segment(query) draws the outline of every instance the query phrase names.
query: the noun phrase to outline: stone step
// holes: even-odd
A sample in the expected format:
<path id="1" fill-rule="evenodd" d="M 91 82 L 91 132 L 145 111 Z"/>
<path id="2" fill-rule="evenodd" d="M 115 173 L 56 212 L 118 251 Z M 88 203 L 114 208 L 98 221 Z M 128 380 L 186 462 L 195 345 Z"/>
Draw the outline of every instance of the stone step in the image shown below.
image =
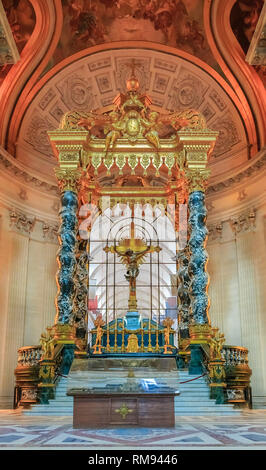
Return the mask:
<path id="1" fill-rule="evenodd" d="M 180 404 L 176 402 L 175 403 L 175 410 L 187 409 L 187 411 L 190 411 L 192 409 L 196 409 L 194 410 L 206 408 L 211 409 L 217 408 L 218 405 L 219 409 L 230 410 L 232 409 L 231 405 L 223 404 L 217 405 L 214 400 L 214 402 L 207 402 L 203 403 L 203 402 L 196 403 L 192 403 Z"/>
<path id="2" fill-rule="evenodd" d="M 192 392 L 195 394 L 196 393 L 200 393 L 209 392 L 209 389 L 207 387 L 203 386 L 196 389 L 192 390 L 188 388 L 182 388 L 182 386 L 179 386 L 178 388 L 181 394 L 182 393 L 187 393 L 185 394 Z"/>
<path id="3" fill-rule="evenodd" d="M 165 373 L 161 373 L 163 372 L 159 371 L 155 374 L 153 373 L 139 374 L 135 374 L 136 379 L 150 379 L 148 378 L 155 379 L 164 378 L 168 380 L 169 379 L 174 380 L 178 379 L 179 375 L 177 374 Z M 96 374 L 90 374 L 90 381 L 93 380 L 108 380 L 113 379 L 113 374 L 109 374 L 100 373 Z M 68 381 L 79 381 L 83 382 L 83 381 L 88 379 L 87 375 L 85 376 L 74 376 L 74 375 L 68 379 L 70 380 Z M 116 380 L 122 379 L 126 379 L 128 377 L 126 373 L 125 372 L 120 374 L 117 373 L 115 374 Z"/>
<path id="4" fill-rule="evenodd" d="M 157 381 L 157 383 L 169 383 L 176 384 L 183 388 L 191 388 L 191 382 L 184 383 L 180 383 L 183 381 L 175 380 L 168 380 L 170 379 L 165 380 L 165 381 L 162 379 Z M 71 382 L 62 385 L 58 385 L 56 388 L 57 391 L 66 390 L 69 388 L 73 388 Z M 204 386 L 208 388 L 208 384 L 204 381 L 200 382 L 201 381 L 196 381 L 194 382 L 193 383 L 193 389 L 196 388 Z M 105 381 L 103 380 L 98 380 L 96 381 L 90 381 L 90 386 L 96 384 L 98 385 L 100 383 L 105 383 Z M 113 383 L 117 383 L 114 380 Z M 83 384 L 85 383 L 82 383 L 83 387 L 84 386 Z"/>
<path id="5" fill-rule="evenodd" d="M 29 416 L 73 416 L 73 410 L 69 411 L 62 411 L 64 412 L 56 411 L 50 411 L 44 412 L 46 411 L 40 411 L 33 413 L 25 412 L 24 415 Z"/>
<path id="6" fill-rule="evenodd" d="M 236 413 L 230 411 L 226 412 L 221 412 L 217 411 L 213 412 L 198 412 L 194 411 L 196 412 L 189 412 L 175 413 L 175 420 L 178 425 L 178 420 L 182 419 L 183 416 L 200 416 L 204 417 L 209 416 L 215 417 L 216 416 L 235 416 L 236 414 Z M 239 413 L 236 415 L 240 415 L 240 413 Z"/>
<path id="7" fill-rule="evenodd" d="M 170 386 L 181 393 L 175 397 L 175 414 L 177 422 L 179 417 L 184 416 L 209 416 L 238 415 L 242 413 L 238 410 L 235 410 L 231 404 L 217 405 L 214 399 L 210 399 L 210 389 L 204 377 L 197 378 L 197 375 L 189 375 L 187 371 L 181 370 L 178 374 L 172 373 L 162 373 L 156 381 L 162 386 Z M 62 377 L 57 383 L 55 399 L 50 401 L 48 405 L 34 405 L 31 410 L 25 411 L 24 414 L 39 416 L 44 415 L 73 416 L 73 397 L 67 395 L 67 391 L 71 386 L 71 380 Z M 99 375 L 95 373 L 93 378 L 90 382 L 90 385 L 98 386 L 104 382 L 104 378 L 102 374 L 99 381 Z M 125 379 L 125 375 L 121 373 L 121 377 L 116 377 L 113 383 L 119 383 L 119 378 Z M 198 380 L 190 380 L 196 378 Z M 149 378 L 147 375 L 145 378 Z"/>
<path id="8" fill-rule="evenodd" d="M 49 405 L 40 405 L 41 407 L 46 406 L 48 410 L 48 408 L 57 408 L 57 407 L 61 409 L 65 407 L 68 408 L 68 407 L 73 408 L 73 401 L 72 403 L 70 402 L 61 401 L 61 402 L 56 400 L 52 401 L 52 399 L 49 403 Z"/>

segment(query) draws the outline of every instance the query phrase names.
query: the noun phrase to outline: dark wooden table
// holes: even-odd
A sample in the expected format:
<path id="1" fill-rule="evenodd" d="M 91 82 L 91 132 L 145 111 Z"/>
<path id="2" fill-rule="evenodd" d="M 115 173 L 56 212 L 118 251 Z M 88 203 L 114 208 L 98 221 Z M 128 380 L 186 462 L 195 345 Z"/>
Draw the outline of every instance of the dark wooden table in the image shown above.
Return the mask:
<path id="1" fill-rule="evenodd" d="M 122 426 L 147 427 L 174 427 L 175 423 L 174 404 L 175 393 L 130 393 L 125 394 L 113 393 L 111 394 L 75 392 L 74 391 L 67 394 L 74 396 L 73 428 L 109 427 Z"/>

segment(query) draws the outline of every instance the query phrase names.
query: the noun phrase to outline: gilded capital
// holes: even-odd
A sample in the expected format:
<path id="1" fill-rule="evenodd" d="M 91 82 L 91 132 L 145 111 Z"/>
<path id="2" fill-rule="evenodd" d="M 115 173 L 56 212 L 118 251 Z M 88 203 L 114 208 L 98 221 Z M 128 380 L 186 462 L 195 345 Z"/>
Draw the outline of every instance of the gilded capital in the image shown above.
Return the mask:
<path id="1" fill-rule="evenodd" d="M 75 336 L 75 328 L 73 325 L 67 324 L 57 323 L 53 328 L 54 335 L 54 339 L 57 344 L 74 344 Z"/>
<path id="2" fill-rule="evenodd" d="M 189 327 L 189 331 L 190 339 L 191 344 L 202 344 L 204 343 L 209 344 L 210 340 L 211 340 L 212 332 L 211 326 L 207 323 L 205 324 L 193 324 Z"/>
<path id="3" fill-rule="evenodd" d="M 189 168 L 185 170 L 185 174 L 187 181 L 188 185 L 189 193 L 197 191 L 200 191 L 205 192 L 210 174 L 210 170 L 205 168 L 206 169 L 194 168 Z"/>
<path id="4" fill-rule="evenodd" d="M 61 192 L 68 191 L 72 191 L 77 193 L 78 191 L 79 182 L 82 175 L 82 170 L 78 168 L 56 168 L 55 170 L 55 174 L 58 181 L 59 189 L 60 187 Z"/>

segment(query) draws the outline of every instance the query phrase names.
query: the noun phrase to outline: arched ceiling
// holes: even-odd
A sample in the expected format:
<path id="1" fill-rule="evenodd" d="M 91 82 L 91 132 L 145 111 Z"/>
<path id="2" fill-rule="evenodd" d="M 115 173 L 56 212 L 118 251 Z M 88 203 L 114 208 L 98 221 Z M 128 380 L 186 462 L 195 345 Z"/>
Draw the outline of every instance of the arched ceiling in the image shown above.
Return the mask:
<path id="1" fill-rule="evenodd" d="M 55 163 L 47 136 L 47 131 L 56 128 L 62 115 L 71 109 L 93 109 L 110 105 L 115 95 L 123 89 L 129 70 L 126 64 L 134 57 L 138 63 L 137 72 L 143 89 L 149 94 L 158 108 L 172 110 L 193 107 L 198 109 L 205 115 L 209 127 L 220 132 L 210 165 L 214 180 L 227 178 L 256 155 L 259 149 L 263 147 L 265 136 L 265 92 L 262 81 L 264 77 L 262 66 L 253 67 L 245 62 L 245 52 L 254 32 L 262 6 L 262 0 L 251 0 L 246 10 L 240 0 L 228 0 L 225 5 L 218 0 L 155 0 L 148 2 L 139 0 L 2 0 L 21 58 L 15 65 L 1 68 L 0 108 L 2 117 L 0 125 L 0 140 L 2 145 L 26 172 L 33 172 L 39 179 L 56 185 L 53 170 Z M 236 12 L 241 11 L 238 22 Z"/>
<path id="2" fill-rule="evenodd" d="M 208 127 L 214 130 L 219 129 L 220 133 L 212 159 L 214 170 L 218 166 L 218 173 L 221 160 L 230 158 L 227 163 L 227 167 L 234 167 L 248 158 L 249 145 L 245 125 L 237 108 L 234 103 L 231 90 L 223 80 L 208 67 L 195 64 L 190 56 L 183 57 L 168 53 L 156 51 L 143 47 L 108 49 L 83 57 L 73 57 L 55 73 L 48 74 L 49 77 L 38 90 L 27 109 L 21 122 L 16 145 L 16 158 L 36 169 L 41 167 L 49 172 L 49 165 L 55 166 L 54 159 L 47 132 L 58 127 L 63 114 L 72 109 L 86 110 L 102 108 L 112 104 L 114 98 L 118 92 L 124 92 L 126 79 L 130 70 L 128 66 L 133 57 L 138 64 L 136 72 L 140 81 L 141 90 L 150 96 L 154 105 L 162 109 L 171 110 L 191 108 L 198 109 L 203 113 L 207 120 Z"/>

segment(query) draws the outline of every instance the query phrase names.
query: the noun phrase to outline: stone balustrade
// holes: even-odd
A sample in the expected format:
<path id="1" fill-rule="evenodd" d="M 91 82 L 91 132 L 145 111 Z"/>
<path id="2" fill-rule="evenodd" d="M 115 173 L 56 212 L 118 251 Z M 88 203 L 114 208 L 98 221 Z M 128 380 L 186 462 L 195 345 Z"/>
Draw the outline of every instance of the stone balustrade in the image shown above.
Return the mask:
<path id="1" fill-rule="evenodd" d="M 37 346 L 32 346 L 22 347 L 18 349 L 18 359 L 17 366 L 15 370 L 16 384 L 15 390 L 14 405 L 15 407 L 19 406 L 28 407 L 33 404 L 37 403 L 38 399 L 38 390 L 39 374 L 41 354 L 42 353 L 40 344 Z"/>
<path id="2" fill-rule="evenodd" d="M 243 347 L 224 345 L 222 352 L 222 357 L 225 361 L 225 366 L 247 365 L 248 365 L 248 349 Z"/>
<path id="3" fill-rule="evenodd" d="M 27 367 L 38 366 L 41 356 L 41 346 L 39 345 L 37 346 L 31 346 L 23 347 L 18 349 L 18 367 Z"/>
<path id="4" fill-rule="evenodd" d="M 252 407 L 252 400 L 250 383 L 250 379 L 252 372 L 248 364 L 248 349 L 244 347 L 224 345 L 222 352 L 222 357 L 225 362 L 224 367 L 225 365 L 226 385 L 227 383 L 226 391 L 228 403 L 233 403 L 237 407 Z"/>

